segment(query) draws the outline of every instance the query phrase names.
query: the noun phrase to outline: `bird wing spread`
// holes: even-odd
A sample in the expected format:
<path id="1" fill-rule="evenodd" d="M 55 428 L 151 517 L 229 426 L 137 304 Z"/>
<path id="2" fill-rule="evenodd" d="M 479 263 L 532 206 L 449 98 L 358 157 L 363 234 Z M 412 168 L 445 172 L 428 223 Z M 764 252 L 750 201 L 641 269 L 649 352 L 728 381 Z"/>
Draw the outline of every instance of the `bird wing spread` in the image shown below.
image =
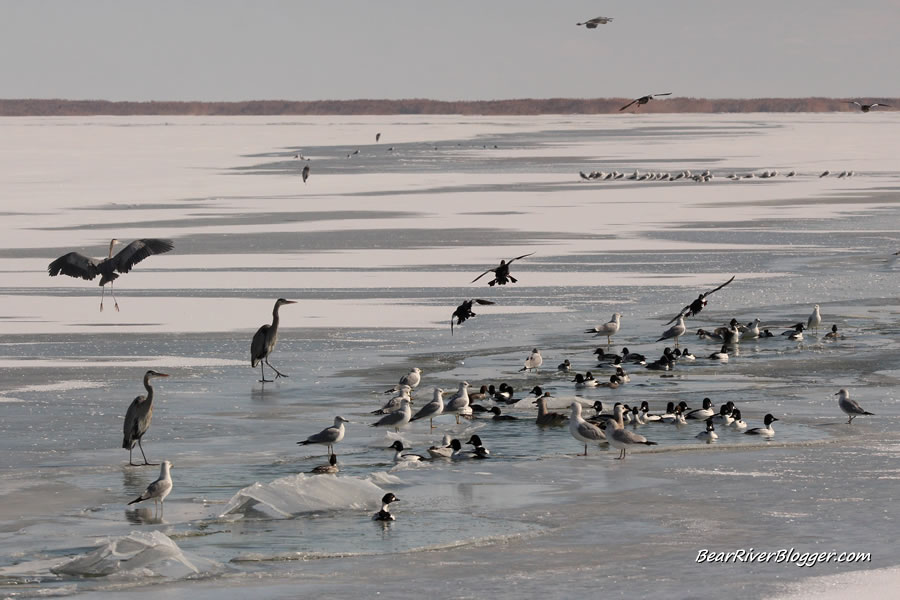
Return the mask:
<path id="1" fill-rule="evenodd" d="M 636 100 L 633 100 L 618 110 L 621 111 L 622 111 L 626 109 L 634 104 L 639 100 L 635 99 Z"/>
<path id="2" fill-rule="evenodd" d="M 491 272 L 496 272 L 496 269 L 488 269 L 480 275 L 474 279 L 471 283 L 475 282 L 485 275 Z"/>
<path id="3" fill-rule="evenodd" d="M 156 239 L 140 239 L 132 242 L 119 252 L 113 258 L 115 269 L 121 273 L 127 273 L 139 262 L 154 254 L 159 254 L 171 251 L 174 247 L 172 240 Z"/>
<path id="4" fill-rule="evenodd" d="M 530 253 L 513 258 L 508 261 L 507 260 L 507 265 L 511 263 L 516 260 L 521 259 L 534 254 L 534 252 L 533 252 L 531 253 Z"/>
<path id="5" fill-rule="evenodd" d="M 495 302 L 486 300 L 478 299 L 473 299 L 474 301 L 480 305 L 492 305 L 496 304 Z"/>
<path id="6" fill-rule="evenodd" d="M 100 261 L 85 256 L 76 252 L 71 252 L 49 263 L 48 272 L 50 276 L 55 276 L 61 273 L 67 276 L 85 279 L 86 280 L 92 280 L 100 273 L 99 268 Z"/>

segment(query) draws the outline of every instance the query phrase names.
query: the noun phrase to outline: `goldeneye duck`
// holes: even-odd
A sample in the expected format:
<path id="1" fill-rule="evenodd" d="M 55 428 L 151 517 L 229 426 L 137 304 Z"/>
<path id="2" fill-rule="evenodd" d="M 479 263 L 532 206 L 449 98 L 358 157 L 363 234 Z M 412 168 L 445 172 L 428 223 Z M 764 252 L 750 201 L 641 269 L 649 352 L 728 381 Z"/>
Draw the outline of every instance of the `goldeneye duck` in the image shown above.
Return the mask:
<path id="1" fill-rule="evenodd" d="M 570 359 L 565 359 L 564 362 L 558 365 L 558 371 L 565 372 L 569 372 L 571 369 L 571 364 L 569 360 Z"/>
<path id="2" fill-rule="evenodd" d="M 771 425 L 775 421 L 780 420 L 776 418 L 771 414 L 766 414 L 764 420 L 765 427 L 757 428 L 753 428 L 746 431 L 745 434 L 766 436 L 764 437 L 770 437 L 774 436 L 774 430 Z"/>
<path id="3" fill-rule="evenodd" d="M 723 362 L 728 362 L 729 356 L 727 350 L 727 345 L 723 345 L 719 352 L 712 353 L 709 357 L 712 360 Z"/>
<path id="4" fill-rule="evenodd" d="M 339 468 L 337 464 L 337 458 L 335 454 L 331 454 L 329 458 L 329 465 L 321 465 L 317 466 L 311 470 L 311 473 L 318 474 L 334 474 L 339 472 Z"/>
<path id="5" fill-rule="evenodd" d="M 473 458 L 477 458 L 481 459 L 485 458 L 489 458 L 490 453 L 489 450 L 484 447 L 480 438 L 478 435 L 472 435 L 466 443 L 474 446 L 473 454 Z"/>
<path id="6" fill-rule="evenodd" d="M 403 446 L 400 440 L 397 440 L 387 448 L 395 450 L 394 461 L 399 462 L 407 461 L 414 462 L 418 462 L 424 460 L 428 460 L 424 457 L 416 454 L 402 454 L 403 451 L 409 449 Z"/>
<path id="7" fill-rule="evenodd" d="M 733 420 L 729 426 L 739 431 L 745 430 L 748 426 L 746 422 L 742 420 L 741 411 L 735 408 L 732 414 Z"/>
<path id="8" fill-rule="evenodd" d="M 383 506 L 382 506 L 381 510 L 373 515 L 373 520 L 378 521 L 394 521 L 395 519 L 394 515 L 390 513 L 389 505 L 393 502 L 401 501 L 392 493 L 388 493 L 383 496 L 382 501 Z"/>
<path id="9" fill-rule="evenodd" d="M 489 413 L 493 413 L 492 420 L 497 421 L 508 421 L 517 420 L 517 417 L 508 415 L 502 415 L 499 407 L 495 406 L 490 409 Z"/>
<path id="10" fill-rule="evenodd" d="M 698 439 L 707 443 L 710 443 L 715 440 L 718 439 L 718 435 L 715 433 L 712 418 L 706 419 L 706 427 L 705 431 L 701 432 L 695 436 Z"/>
<path id="11" fill-rule="evenodd" d="M 689 419 L 705 420 L 715 415 L 715 412 L 712 408 L 712 401 L 708 398 L 703 398 L 703 408 L 690 411 L 686 414 L 686 418 Z"/>
<path id="12" fill-rule="evenodd" d="M 428 450 L 429 454 L 434 458 L 454 458 L 461 452 L 462 448 L 461 442 L 457 439 L 452 439 L 445 445 L 441 447 L 430 447 Z"/>

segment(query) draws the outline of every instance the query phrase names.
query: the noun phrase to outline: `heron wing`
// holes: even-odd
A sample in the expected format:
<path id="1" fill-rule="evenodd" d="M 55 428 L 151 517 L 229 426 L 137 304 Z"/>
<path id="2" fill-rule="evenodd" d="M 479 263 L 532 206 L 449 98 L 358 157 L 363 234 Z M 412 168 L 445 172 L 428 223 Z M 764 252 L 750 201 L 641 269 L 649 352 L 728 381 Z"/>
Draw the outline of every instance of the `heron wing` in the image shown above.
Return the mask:
<path id="1" fill-rule="evenodd" d="M 251 366 L 254 368 L 259 360 L 265 357 L 265 352 L 267 345 L 267 338 L 270 325 L 266 324 L 260 327 L 254 335 L 251 344 Z"/>
<path id="2" fill-rule="evenodd" d="M 139 418 L 139 412 L 142 396 L 137 396 L 132 402 L 127 409 L 123 425 L 123 431 L 124 437 L 122 446 L 128 449 L 136 438 L 136 431 Z"/>
<path id="3" fill-rule="evenodd" d="M 492 272 L 496 272 L 496 269 L 488 269 L 480 275 L 474 279 L 471 283 L 475 282 L 485 275 Z"/>
<path id="4" fill-rule="evenodd" d="M 478 299 L 473 299 L 473 301 L 480 305 L 492 305 L 496 304 L 495 302 L 486 300 Z"/>
<path id="5" fill-rule="evenodd" d="M 91 280 L 95 278 L 100 272 L 98 267 L 101 261 L 88 257 L 76 252 L 71 252 L 49 263 L 48 272 L 50 276 L 56 276 L 61 273 L 67 276 Z"/>
<path id="6" fill-rule="evenodd" d="M 673 94 L 670 92 L 666 92 L 668 93 L 659 93 L 650 95 L 650 98 L 652 98 L 656 96 L 665 96 Z"/>
<path id="7" fill-rule="evenodd" d="M 148 238 L 136 240 L 130 243 L 112 258 L 115 270 L 121 273 L 127 273 L 139 262 L 152 255 L 159 254 L 171 251 L 174 247 L 173 241 L 169 240 Z"/>
<path id="8" fill-rule="evenodd" d="M 636 100 L 633 100 L 618 110 L 621 111 L 622 111 L 626 109 L 634 104 L 639 100 L 635 99 Z"/>
<path id="9" fill-rule="evenodd" d="M 530 256 L 534 254 L 534 252 L 530 253 L 513 258 L 508 261 L 507 260 L 507 265 L 508 265 L 514 261 L 520 259 Z"/>

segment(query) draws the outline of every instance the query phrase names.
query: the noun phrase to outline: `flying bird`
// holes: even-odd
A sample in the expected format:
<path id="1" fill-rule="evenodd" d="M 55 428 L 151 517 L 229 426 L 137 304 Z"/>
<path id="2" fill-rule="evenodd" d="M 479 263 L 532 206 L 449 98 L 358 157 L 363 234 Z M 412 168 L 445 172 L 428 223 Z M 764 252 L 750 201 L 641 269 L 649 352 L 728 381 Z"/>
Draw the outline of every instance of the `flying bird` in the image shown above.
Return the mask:
<path id="1" fill-rule="evenodd" d="M 378 132 L 375 137 L 376 143 L 380 141 L 381 134 L 382 133 Z"/>
<path id="2" fill-rule="evenodd" d="M 453 329 L 454 327 L 453 318 L 456 317 L 457 321 L 456 325 L 460 325 L 468 319 L 477 315 L 472 310 L 474 304 L 476 303 L 480 305 L 494 305 L 496 302 L 480 299 L 470 299 L 462 302 L 455 310 L 451 316 L 450 322 L 451 328 L 451 335 L 453 335 Z"/>
<path id="3" fill-rule="evenodd" d="M 277 335 L 279 323 L 279 310 L 282 305 L 297 303 L 281 298 L 276 301 L 273 311 L 273 319 L 271 325 L 262 325 L 255 334 L 251 343 L 251 367 L 255 368 L 258 363 L 261 369 L 261 383 L 275 381 L 265 379 L 264 372 L 263 363 L 275 372 L 275 378 L 288 376 L 280 372 L 268 362 L 268 357 L 274 349 L 277 341 Z"/>
<path id="4" fill-rule="evenodd" d="M 586 21 L 582 23 L 576 23 L 577 26 L 581 26 L 583 25 L 588 29 L 593 29 L 597 28 L 601 24 L 607 24 L 614 19 L 611 17 L 604 17 L 600 16 Z"/>
<path id="5" fill-rule="evenodd" d="M 670 92 L 666 93 L 660 93 L 643 96 L 632 101 L 618 110 L 622 111 L 626 109 L 635 104 L 639 105 L 638 106 L 646 104 L 657 96 L 665 96 L 673 94 Z"/>
<path id="6" fill-rule="evenodd" d="M 488 273 L 494 272 L 494 278 L 487 284 L 492 287 L 496 284 L 505 285 L 509 282 L 513 283 L 517 283 L 518 280 L 512 276 L 509 271 L 511 263 L 517 260 L 533 255 L 534 252 L 510 259 L 509 261 L 501 260 L 500 265 L 495 268 L 486 270 L 486 271 L 474 279 L 471 283 L 475 282 Z"/>
<path id="7" fill-rule="evenodd" d="M 302 171 L 302 179 L 305 184 L 309 176 L 310 170 L 309 164 L 305 165 Z"/>
<path id="8" fill-rule="evenodd" d="M 673 323 L 680 317 L 686 318 L 697 315 L 707 304 L 706 297 L 730 284 L 735 278 L 733 275 L 732 278 L 716 288 L 700 294 L 693 302 L 683 308 L 680 313 L 671 319 L 666 325 Z"/>
<path id="9" fill-rule="evenodd" d="M 890 105 L 885 104 L 881 103 L 863 104 L 857 101 L 851 101 L 847 104 L 852 104 L 857 106 L 860 108 L 861 112 L 866 113 L 870 111 L 873 107 L 879 106 L 890 107 Z"/>
<path id="10" fill-rule="evenodd" d="M 105 293 L 105 285 L 110 282 L 111 292 L 114 300 L 116 312 L 120 310 L 115 298 L 112 283 L 122 274 L 128 273 L 135 265 L 150 256 L 171 251 L 175 247 L 171 240 L 148 238 L 133 241 L 113 257 L 112 251 L 115 245 L 120 242 L 116 239 L 112 239 L 109 247 L 109 254 L 107 258 L 100 260 L 88 257 L 76 252 L 71 252 L 60 257 L 49 264 L 48 272 L 51 277 L 56 276 L 61 273 L 68 276 L 92 281 L 97 275 L 101 275 L 100 285 L 103 289 L 101 297 L 100 310 L 103 311 L 103 300 Z"/>
<path id="11" fill-rule="evenodd" d="M 122 447 L 129 450 L 129 464 L 135 466 L 132 460 L 132 451 L 136 442 L 141 451 L 145 465 L 154 465 L 147 460 L 142 448 L 141 440 L 151 424 L 153 407 L 152 407 L 154 392 L 150 379 L 158 377 L 168 377 L 169 375 L 152 370 L 148 370 L 144 375 L 143 384 L 147 392 L 147 396 L 141 395 L 136 397 L 128 407 L 124 421 L 123 430 L 124 435 Z"/>

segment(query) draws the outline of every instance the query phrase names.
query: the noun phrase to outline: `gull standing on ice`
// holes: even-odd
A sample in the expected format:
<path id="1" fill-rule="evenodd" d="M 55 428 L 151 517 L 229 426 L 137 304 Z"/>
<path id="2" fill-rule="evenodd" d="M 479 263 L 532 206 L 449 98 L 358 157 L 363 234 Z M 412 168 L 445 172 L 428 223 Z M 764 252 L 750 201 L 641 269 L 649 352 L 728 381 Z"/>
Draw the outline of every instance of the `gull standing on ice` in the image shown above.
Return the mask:
<path id="1" fill-rule="evenodd" d="M 835 395 L 839 396 L 839 406 L 842 411 L 849 416 L 848 424 L 852 424 L 852 419 L 860 415 L 873 415 L 873 413 L 866 411 L 854 400 L 850 398 L 849 390 L 845 389 L 841 389 Z"/>
<path id="2" fill-rule="evenodd" d="M 394 396 L 383 405 L 383 407 L 370 413 L 371 414 L 381 415 L 396 411 L 402 408 L 402 402 L 404 398 L 412 400 L 410 398 L 411 387 L 407 385 L 401 385 L 398 395 Z"/>
<path id="3" fill-rule="evenodd" d="M 621 313 L 613 313 L 611 320 L 601 325 L 595 326 L 594 328 L 586 330 L 585 333 L 595 333 L 594 337 L 607 336 L 608 340 L 608 345 L 611 344 L 611 336 L 612 336 L 619 332 Z"/>
<path id="4" fill-rule="evenodd" d="M 152 482 L 140 496 L 127 504 L 129 505 L 151 499 L 153 499 L 156 506 L 162 511 L 164 507 L 164 499 L 168 496 L 172 489 L 173 485 L 170 473 L 173 464 L 169 460 L 164 460 L 161 464 L 160 476 L 156 481 Z"/>
<path id="5" fill-rule="evenodd" d="M 432 419 L 442 414 L 444 409 L 443 392 L 441 388 L 435 387 L 434 390 L 433 400 L 422 407 L 409 421 L 414 421 L 419 419 L 428 418 L 430 422 L 431 429 L 435 428 L 434 427 Z"/>
<path id="6" fill-rule="evenodd" d="M 814 307 L 812 314 L 808 318 L 806 328 L 807 330 L 814 329 L 817 335 L 819 325 L 821 324 L 822 319 L 820 313 L 820 308 L 817 303 Z"/>
<path id="7" fill-rule="evenodd" d="M 608 444 L 621 450 L 619 459 L 624 459 L 626 454 L 627 449 L 637 445 L 657 445 L 656 442 L 649 441 L 643 436 L 627 430 L 624 428 L 623 417 L 624 407 L 619 404 L 614 407 L 614 419 L 607 419 L 606 424 Z"/>
<path id="8" fill-rule="evenodd" d="M 582 411 L 582 407 L 580 403 L 576 402 L 572 402 L 570 406 L 571 412 L 569 423 L 569 429 L 572 436 L 577 440 L 584 443 L 584 456 L 587 456 L 587 448 L 588 444 L 593 444 L 600 445 L 608 443 L 606 436 L 600 428 L 584 420 L 581 415 Z"/>
<path id="9" fill-rule="evenodd" d="M 321 444 L 327 446 L 328 454 L 334 454 L 333 449 L 333 445 L 340 442 L 344 438 L 345 432 L 344 423 L 349 423 L 349 421 L 341 416 L 335 416 L 333 426 L 327 428 L 318 433 L 311 436 L 305 440 L 296 443 L 299 445 Z"/>
<path id="10" fill-rule="evenodd" d="M 409 373 L 401 377 L 399 381 L 398 386 L 386 391 L 385 393 L 392 393 L 397 391 L 404 386 L 409 386 L 410 390 L 415 389 L 419 384 L 421 380 L 421 369 L 417 367 L 413 367 Z"/>
<path id="11" fill-rule="evenodd" d="M 463 416 L 471 414 L 472 410 L 469 405 L 470 401 L 467 390 L 470 385 L 466 380 L 459 384 L 458 392 L 445 403 L 443 411 L 444 414 L 455 414 L 457 425 L 461 414 Z"/>
<path id="12" fill-rule="evenodd" d="M 674 338 L 675 347 L 678 348 L 678 338 L 684 334 L 686 330 L 686 328 L 683 315 L 677 316 L 678 322 L 664 333 L 656 342 Z"/>
<path id="13" fill-rule="evenodd" d="M 376 427 L 383 426 L 392 427 L 397 431 L 409 423 L 412 416 L 411 412 L 410 401 L 407 397 L 401 400 L 401 409 L 385 415 L 371 426 Z"/>

